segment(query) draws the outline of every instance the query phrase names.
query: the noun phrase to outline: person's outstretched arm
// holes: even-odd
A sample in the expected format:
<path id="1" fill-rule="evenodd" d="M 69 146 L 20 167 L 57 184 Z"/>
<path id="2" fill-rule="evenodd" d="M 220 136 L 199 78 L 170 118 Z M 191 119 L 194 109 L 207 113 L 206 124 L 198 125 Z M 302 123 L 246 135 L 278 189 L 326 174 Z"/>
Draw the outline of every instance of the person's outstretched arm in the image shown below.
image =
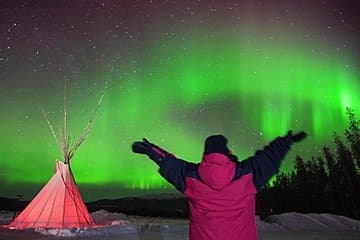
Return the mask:
<path id="1" fill-rule="evenodd" d="M 172 154 L 168 152 L 156 145 L 151 143 L 146 139 L 144 138 L 142 142 L 133 142 L 132 149 L 134 153 L 144 154 L 148 156 L 152 160 L 160 167 L 158 171 L 162 177 L 163 177 L 170 183 L 178 190 L 183 193 L 185 192 L 186 184 L 186 177 L 189 171 L 195 167 L 196 165 L 192 163 L 177 158 Z"/>
<path id="2" fill-rule="evenodd" d="M 294 134 L 290 130 L 287 135 L 283 137 L 278 137 L 272 141 L 262 150 L 257 151 L 254 156 L 251 157 L 242 162 L 239 163 L 239 167 L 243 169 L 250 169 L 250 171 L 253 175 L 253 181 L 257 191 L 261 191 L 261 189 L 269 180 L 269 179 L 279 171 L 280 165 L 285 156 L 289 151 L 292 144 L 298 142 L 302 141 L 306 136 L 306 132 L 301 132 Z"/>

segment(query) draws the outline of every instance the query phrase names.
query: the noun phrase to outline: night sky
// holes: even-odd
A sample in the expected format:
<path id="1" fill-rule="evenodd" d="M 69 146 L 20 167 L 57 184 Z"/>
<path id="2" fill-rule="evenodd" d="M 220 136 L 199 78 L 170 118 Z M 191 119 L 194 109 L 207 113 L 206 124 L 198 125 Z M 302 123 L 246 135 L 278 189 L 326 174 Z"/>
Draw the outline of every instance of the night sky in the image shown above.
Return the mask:
<path id="1" fill-rule="evenodd" d="M 176 192 L 158 175 L 156 165 L 145 157 L 133 154 L 130 147 L 133 141 L 146 137 L 181 158 L 194 162 L 200 162 L 205 137 L 211 134 L 224 134 L 229 140 L 229 147 L 242 159 L 251 155 L 275 137 L 286 133 L 289 129 L 306 131 L 309 135 L 307 141 L 295 146 L 282 165 L 282 170 L 291 171 L 296 153 L 307 158 L 320 155 L 323 144 L 330 144 L 333 131 L 342 134 L 347 125 L 345 107 L 350 107 L 360 114 L 360 40 L 359 1 L 262 1 L 258 0 L 238 1 L 156 1 L 85 1 L 81 0 L 57 1 L 0 1 L 0 196 L 13 197 L 22 193 L 25 199 L 31 199 L 50 178 L 53 173 L 56 159 L 62 157 L 41 112 L 43 107 L 55 129 L 61 131 L 63 114 L 64 81 L 67 81 L 68 115 L 68 127 L 74 139 L 79 136 L 100 96 L 105 95 L 90 134 L 71 162 L 73 172 L 85 201 L 162 192 Z"/>

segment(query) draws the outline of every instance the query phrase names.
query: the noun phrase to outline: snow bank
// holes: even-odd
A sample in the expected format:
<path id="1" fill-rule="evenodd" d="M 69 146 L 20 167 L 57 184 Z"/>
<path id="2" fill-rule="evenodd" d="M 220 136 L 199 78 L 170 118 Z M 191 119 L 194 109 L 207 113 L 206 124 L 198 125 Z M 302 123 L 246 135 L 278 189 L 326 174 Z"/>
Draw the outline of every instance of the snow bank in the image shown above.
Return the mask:
<path id="1" fill-rule="evenodd" d="M 170 228 L 168 224 L 164 224 L 170 220 L 166 219 L 154 218 L 148 217 L 132 216 L 128 216 L 124 214 L 120 213 L 112 213 L 105 210 L 101 210 L 91 213 L 91 215 L 95 223 L 98 226 L 91 228 L 82 228 L 60 229 L 35 229 L 35 231 L 41 234 L 49 236 L 72 237 L 110 237 L 117 236 L 126 235 L 126 237 L 132 236 L 134 239 L 138 239 L 139 233 L 156 233 L 169 232 Z M 185 220 L 180 220 L 183 222 Z M 188 224 L 183 224 L 186 226 Z"/>
<path id="2" fill-rule="evenodd" d="M 132 234 L 137 235 L 138 230 L 138 226 L 130 222 L 128 218 L 125 214 L 119 213 L 112 213 L 105 210 L 102 210 L 91 213 L 91 215 L 97 227 L 89 228 L 82 228 L 60 229 L 35 229 L 35 231 L 40 233 L 44 235 L 54 236 L 69 237 L 81 237 L 102 236 L 106 237 L 117 236 L 125 234 L 127 235 Z"/>
<path id="3" fill-rule="evenodd" d="M 61 229 L 35 229 L 35 231 L 44 235 L 52 236 L 71 237 L 95 237 L 97 236 L 108 237 L 124 235 L 134 235 L 136 236 L 138 231 L 136 226 L 131 224 L 128 224 L 124 225 L 102 226 L 90 228 L 83 228 Z"/>
<path id="4" fill-rule="evenodd" d="M 110 225 L 114 225 L 129 224 L 130 222 L 128 217 L 127 216 L 127 215 L 120 213 L 112 213 L 105 210 L 101 210 L 91 213 L 91 215 L 96 225 L 101 226 Z"/>
<path id="5" fill-rule="evenodd" d="M 186 219 L 177 219 L 159 218 L 135 216 L 129 216 L 119 213 L 112 213 L 105 210 L 100 210 L 91 214 L 97 226 L 93 228 L 51 229 L 35 229 L 36 232 L 49 236 L 74 237 L 100 238 L 113 237 L 119 237 L 123 236 L 126 239 L 141 239 L 142 236 L 154 236 L 148 239 L 187 239 L 188 233 L 188 225 L 189 221 Z M 330 214 L 302 214 L 293 212 L 276 215 L 272 215 L 263 220 L 258 217 L 255 217 L 259 233 L 271 233 L 278 234 L 297 231 L 304 232 L 321 232 L 325 233 L 334 232 L 352 232 L 360 235 L 360 221 L 341 216 Z M 12 212 L 0 212 L 0 220 L 10 222 L 12 218 Z"/>
<path id="6" fill-rule="evenodd" d="M 346 231 L 360 231 L 360 221 L 352 219 L 347 217 L 330 214 L 302 214 L 293 212 L 276 215 L 271 215 L 265 219 L 265 224 L 263 228 L 266 230 L 277 230 L 281 229 L 286 230 L 316 230 L 314 231 L 323 230 Z M 261 222 L 258 226 L 262 224 Z"/>
<path id="7" fill-rule="evenodd" d="M 285 231 L 286 229 L 287 228 L 278 223 L 270 222 L 266 221 L 262 221 L 259 216 L 256 216 L 256 220 L 257 230 L 262 232 L 277 231 Z"/>

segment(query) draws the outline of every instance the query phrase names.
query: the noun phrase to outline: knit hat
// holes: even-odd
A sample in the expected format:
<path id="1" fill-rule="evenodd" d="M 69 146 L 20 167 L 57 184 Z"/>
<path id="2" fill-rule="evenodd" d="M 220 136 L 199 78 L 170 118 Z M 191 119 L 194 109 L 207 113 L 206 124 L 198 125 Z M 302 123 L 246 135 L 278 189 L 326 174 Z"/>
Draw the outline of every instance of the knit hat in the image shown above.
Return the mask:
<path id="1" fill-rule="evenodd" d="M 212 135 L 208 137 L 207 137 L 205 141 L 205 145 L 204 154 L 205 155 L 212 153 L 220 153 L 226 155 L 231 161 L 236 162 L 238 160 L 236 156 L 232 154 L 232 152 L 228 149 L 227 144 L 227 139 L 222 135 Z"/>

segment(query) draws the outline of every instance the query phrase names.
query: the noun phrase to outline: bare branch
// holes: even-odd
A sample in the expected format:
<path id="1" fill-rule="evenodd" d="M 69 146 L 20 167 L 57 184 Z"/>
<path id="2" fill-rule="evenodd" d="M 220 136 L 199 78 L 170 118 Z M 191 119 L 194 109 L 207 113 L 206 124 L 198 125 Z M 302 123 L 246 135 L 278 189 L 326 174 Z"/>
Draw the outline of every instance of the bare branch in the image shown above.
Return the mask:
<path id="1" fill-rule="evenodd" d="M 56 134 L 49 120 L 45 111 L 44 110 L 43 108 L 42 111 L 42 112 L 45 119 L 55 139 L 58 147 L 61 154 L 62 155 L 64 154 L 62 150 L 62 145 L 60 144 Z"/>
<path id="2" fill-rule="evenodd" d="M 69 145 L 68 141 L 67 132 L 67 82 L 65 77 L 64 82 L 64 117 L 63 122 L 64 120 L 63 133 L 63 140 L 62 138 L 63 144 L 63 150 L 65 158 L 68 156 Z"/>
<path id="3" fill-rule="evenodd" d="M 101 104 L 104 94 L 103 94 L 100 98 L 92 113 L 90 118 L 87 124 L 83 130 L 83 131 L 75 145 L 74 148 L 69 151 L 69 160 L 73 157 L 74 153 L 75 153 L 86 138 L 91 127 L 95 119 L 96 114 Z"/>

